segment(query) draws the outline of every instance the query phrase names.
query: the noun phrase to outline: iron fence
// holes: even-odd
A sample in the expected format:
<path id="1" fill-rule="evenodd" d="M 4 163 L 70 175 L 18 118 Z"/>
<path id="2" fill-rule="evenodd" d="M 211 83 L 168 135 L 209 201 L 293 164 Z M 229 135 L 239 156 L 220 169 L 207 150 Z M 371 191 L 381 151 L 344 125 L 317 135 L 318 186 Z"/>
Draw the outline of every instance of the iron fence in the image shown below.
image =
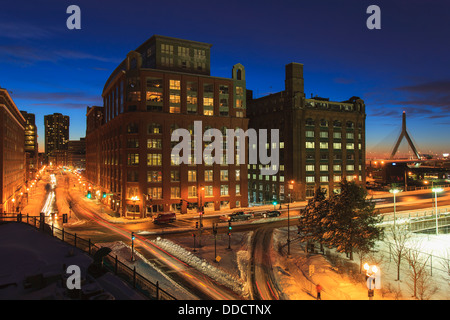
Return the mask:
<path id="1" fill-rule="evenodd" d="M 131 268 L 116 257 L 110 253 L 103 258 L 102 265 L 105 269 L 116 275 L 139 292 L 149 299 L 164 300 L 177 300 L 174 296 L 159 287 L 159 282 L 154 283 L 136 271 L 136 267 Z M 61 229 L 45 223 L 45 217 L 41 216 L 17 215 L 18 216 L 4 214 L 0 216 L 0 222 L 8 222 L 15 221 L 28 224 L 57 238 L 64 242 L 77 248 L 92 256 L 101 248 L 95 244 L 92 243 L 90 239 L 87 240 L 76 235 L 76 233 L 73 234 Z"/>

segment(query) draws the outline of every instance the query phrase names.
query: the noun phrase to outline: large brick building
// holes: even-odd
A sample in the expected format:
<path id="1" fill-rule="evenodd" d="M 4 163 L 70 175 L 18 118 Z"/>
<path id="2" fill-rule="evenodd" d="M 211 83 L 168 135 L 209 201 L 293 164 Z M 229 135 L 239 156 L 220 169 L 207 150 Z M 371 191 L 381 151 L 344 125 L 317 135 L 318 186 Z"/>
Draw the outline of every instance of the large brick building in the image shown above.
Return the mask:
<path id="1" fill-rule="evenodd" d="M 0 213 L 15 213 L 20 206 L 22 199 L 25 183 L 26 166 L 25 150 L 25 127 L 26 121 L 17 107 L 6 89 L 0 87 L 0 197 L 1 201 L 0 206 Z"/>
<path id="2" fill-rule="evenodd" d="M 285 90 L 274 94 L 254 99 L 249 89 L 247 100 L 247 115 L 250 120 L 248 128 L 261 129 L 280 129 L 280 165 L 277 175 L 269 176 L 264 176 L 259 173 L 260 165 L 249 165 L 249 201 L 258 203 L 275 200 L 286 201 L 290 196 L 292 200 L 302 200 L 313 196 L 315 189 L 319 187 L 326 190 L 328 195 L 334 192 L 339 192 L 339 183 L 342 179 L 355 180 L 365 184 L 365 108 L 364 101 L 357 97 L 353 97 L 346 101 L 339 102 L 331 101 L 327 98 L 312 97 L 306 99 L 304 91 L 303 65 L 298 63 L 291 63 L 286 65 Z"/>
<path id="3" fill-rule="evenodd" d="M 171 155 L 172 147 L 178 142 L 171 142 L 171 135 L 174 129 L 183 128 L 193 132 L 194 121 L 201 121 L 203 129 L 216 128 L 222 130 L 240 128 L 247 131 L 246 106 L 245 68 L 239 64 L 232 67 L 232 78 L 210 77 L 210 44 L 155 35 L 127 55 L 126 59 L 119 65 L 106 82 L 102 95 L 104 102 L 103 107 L 88 108 L 87 115 L 86 150 L 86 173 L 96 195 L 105 193 L 107 197 L 103 200 L 124 217 L 143 217 L 159 212 L 172 211 L 184 213 L 205 206 L 205 211 L 248 206 L 247 166 L 243 164 L 195 164 L 192 157 L 191 164 L 179 164 Z"/>

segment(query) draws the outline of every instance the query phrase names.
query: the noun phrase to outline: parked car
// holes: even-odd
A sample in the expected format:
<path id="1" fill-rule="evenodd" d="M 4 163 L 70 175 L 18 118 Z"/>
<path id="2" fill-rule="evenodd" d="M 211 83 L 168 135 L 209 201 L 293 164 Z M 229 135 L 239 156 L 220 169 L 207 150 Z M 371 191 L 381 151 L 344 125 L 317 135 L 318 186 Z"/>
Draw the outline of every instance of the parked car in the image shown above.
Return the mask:
<path id="1" fill-rule="evenodd" d="M 221 215 L 219 218 L 219 220 L 226 222 L 228 222 L 230 219 L 229 215 Z"/>
<path id="2" fill-rule="evenodd" d="M 265 214 L 266 217 L 277 217 L 281 215 L 281 212 L 276 210 L 271 210 L 273 211 L 267 211 Z"/>
<path id="3" fill-rule="evenodd" d="M 154 217 L 153 222 L 153 223 L 157 224 L 161 223 L 165 223 L 174 222 L 176 219 L 176 214 L 173 212 L 170 212 L 166 213 L 161 213 Z"/>
<path id="4" fill-rule="evenodd" d="M 252 212 L 252 217 L 255 218 L 261 218 L 265 217 L 265 212 L 263 211 L 255 211 L 257 212 Z"/>
<path id="5" fill-rule="evenodd" d="M 251 213 L 247 213 L 243 211 L 233 212 L 229 217 L 229 221 L 240 221 L 247 220 L 251 219 L 252 215 Z"/>

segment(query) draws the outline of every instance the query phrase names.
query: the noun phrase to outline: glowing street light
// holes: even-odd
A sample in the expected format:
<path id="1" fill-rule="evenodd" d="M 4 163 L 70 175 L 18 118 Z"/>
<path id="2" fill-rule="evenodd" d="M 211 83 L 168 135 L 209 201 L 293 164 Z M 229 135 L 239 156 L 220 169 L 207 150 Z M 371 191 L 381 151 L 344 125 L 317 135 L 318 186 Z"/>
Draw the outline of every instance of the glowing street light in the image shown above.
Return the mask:
<path id="1" fill-rule="evenodd" d="M 440 187 L 434 187 L 433 189 L 432 187 L 432 192 L 436 193 L 435 194 L 435 206 L 436 222 L 436 235 L 438 235 L 438 219 L 437 202 L 437 195 L 438 191 L 439 193 L 444 191 L 444 189 Z"/>
<path id="2" fill-rule="evenodd" d="M 388 191 L 394 195 L 394 229 L 395 231 L 396 215 L 396 194 L 402 192 L 402 190 L 395 188 Z"/>
<path id="3" fill-rule="evenodd" d="M 139 197 L 137 196 L 132 196 L 131 199 L 133 202 L 133 219 L 135 219 L 136 209 L 135 204 L 136 206 L 136 201 L 139 201 Z"/>
<path id="4" fill-rule="evenodd" d="M 380 268 L 375 265 L 370 265 L 366 262 L 363 267 L 366 272 L 366 283 L 368 290 L 368 296 L 370 300 L 372 300 L 374 295 L 374 289 L 381 289 L 381 285 Z"/>

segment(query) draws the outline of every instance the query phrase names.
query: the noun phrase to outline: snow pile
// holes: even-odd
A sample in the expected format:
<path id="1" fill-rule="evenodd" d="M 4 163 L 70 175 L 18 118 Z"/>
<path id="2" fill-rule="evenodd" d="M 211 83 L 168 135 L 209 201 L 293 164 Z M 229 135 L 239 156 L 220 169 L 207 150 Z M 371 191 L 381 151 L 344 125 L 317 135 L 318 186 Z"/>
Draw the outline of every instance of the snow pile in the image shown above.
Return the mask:
<path id="1" fill-rule="evenodd" d="M 153 240 L 153 242 L 185 263 L 193 267 L 219 283 L 231 289 L 239 294 L 244 295 L 244 283 L 235 277 L 212 265 L 206 260 L 198 257 L 187 250 L 181 246 L 169 240 L 165 239 L 157 238 L 159 239 Z"/>
<path id="2" fill-rule="evenodd" d="M 136 267 L 136 271 L 144 277 L 155 283 L 158 281 L 161 288 L 177 298 L 177 299 L 188 300 L 199 299 L 194 296 L 176 282 L 174 281 L 161 270 L 153 263 L 144 257 L 141 253 L 136 250 L 134 252 L 135 261 L 131 262 L 131 247 L 121 241 L 98 244 L 102 247 L 107 247 L 112 250 L 111 255 L 114 256 L 116 255 L 121 262 L 131 268 Z"/>

